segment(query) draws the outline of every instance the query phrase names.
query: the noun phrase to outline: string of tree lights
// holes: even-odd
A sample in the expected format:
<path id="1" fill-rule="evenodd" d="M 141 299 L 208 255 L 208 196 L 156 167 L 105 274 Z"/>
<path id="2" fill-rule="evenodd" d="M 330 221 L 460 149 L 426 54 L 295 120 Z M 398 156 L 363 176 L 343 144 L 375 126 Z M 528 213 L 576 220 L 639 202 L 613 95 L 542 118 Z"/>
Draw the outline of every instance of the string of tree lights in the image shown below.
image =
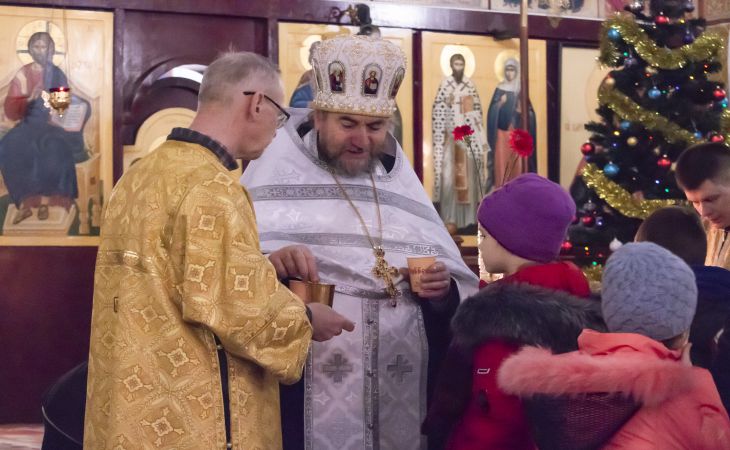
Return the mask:
<path id="1" fill-rule="evenodd" d="M 581 176 L 574 180 L 571 191 L 578 210 L 562 248 L 562 255 L 583 267 L 600 269 L 612 251 L 624 243 L 632 240 L 641 220 L 660 207 L 684 202 L 684 195 L 675 182 L 673 167 L 680 153 L 691 144 L 710 141 L 730 143 L 730 112 L 727 94 L 723 84 L 712 79 L 712 75 L 722 70 L 719 55 L 724 51 L 722 37 L 711 32 L 705 32 L 705 19 L 690 17 L 695 5 L 689 0 L 651 0 L 648 6 L 638 0 L 625 7 L 627 12 L 608 20 L 603 24 L 600 42 L 600 63 L 613 69 L 603 81 L 598 92 L 600 122 L 587 123 L 585 128 L 593 134 L 581 147 L 586 164 Z"/>

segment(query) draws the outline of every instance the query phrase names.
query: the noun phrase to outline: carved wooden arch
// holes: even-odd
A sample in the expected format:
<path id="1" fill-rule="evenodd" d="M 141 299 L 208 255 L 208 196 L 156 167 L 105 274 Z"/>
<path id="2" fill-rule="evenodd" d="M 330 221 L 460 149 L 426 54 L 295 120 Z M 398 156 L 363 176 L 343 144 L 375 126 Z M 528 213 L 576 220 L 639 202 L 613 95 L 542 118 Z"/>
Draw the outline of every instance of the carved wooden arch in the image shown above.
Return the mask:
<path id="1" fill-rule="evenodd" d="M 193 111 L 197 109 L 197 97 L 200 86 L 199 82 L 187 78 L 177 77 L 171 77 L 159 78 L 177 66 L 192 64 L 204 64 L 204 62 L 179 59 L 177 58 L 168 60 L 147 71 L 134 82 L 135 88 L 125 100 L 129 101 L 124 114 L 124 125 L 122 140 L 124 145 L 133 145 L 140 127 L 150 116 L 161 110 L 171 108 L 185 108 Z"/>

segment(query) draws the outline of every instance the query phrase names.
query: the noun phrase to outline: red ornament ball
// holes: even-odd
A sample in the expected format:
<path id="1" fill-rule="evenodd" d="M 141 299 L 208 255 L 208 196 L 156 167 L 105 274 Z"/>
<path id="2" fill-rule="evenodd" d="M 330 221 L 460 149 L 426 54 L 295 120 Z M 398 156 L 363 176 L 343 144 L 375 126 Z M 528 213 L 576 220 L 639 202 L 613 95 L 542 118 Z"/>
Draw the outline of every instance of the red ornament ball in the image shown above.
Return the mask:
<path id="1" fill-rule="evenodd" d="M 724 99 L 726 95 L 726 91 L 720 88 L 718 88 L 713 91 L 713 96 L 715 100 L 720 101 Z"/>
<path id="2" fill-rule="evenodd" d="M 670 167 L 672 163 L 670 159 L 666 157 L 662 157 L 657 160 L 657 165 L 660 167 L 665 169 Z"/>
<path id="3" fill-rule="evenodd" d="M 669 23 L 669 20 L 667 16 L 663 15 L 660 15 L 655 18 L 655 23 L 658 25 L 665 25 Z"/>
<path id="4" fill-rule="evenodd" d="M 724 141 L 724 139 L 723 135 L 719 134 L 715 134 L 710 137 L 710 141 L 714 143 L 719 143 Z"/>
<path id="5" fill-rule="evenodd" d="M 564 241 L 561 246 L 561 250 L 565 252 L 569 252 L 573 248 L 573 244 L 569 241 Z"/>
<path id="6" fill-rule="evenodd" d="M 585 155 L 589 155 L 595 151 L 595 145 L 589 142 L 587 142 L 581 145 L 581 152 Z"/>
<path id="7" fill-rule="evenodd" d="M 595 219 L 593 216 L 587 215 L 588 216 L 583 216 L 581 219 L 582 224 L 585 226 L 590 227 L 594 225 L 595 223 Z"/>

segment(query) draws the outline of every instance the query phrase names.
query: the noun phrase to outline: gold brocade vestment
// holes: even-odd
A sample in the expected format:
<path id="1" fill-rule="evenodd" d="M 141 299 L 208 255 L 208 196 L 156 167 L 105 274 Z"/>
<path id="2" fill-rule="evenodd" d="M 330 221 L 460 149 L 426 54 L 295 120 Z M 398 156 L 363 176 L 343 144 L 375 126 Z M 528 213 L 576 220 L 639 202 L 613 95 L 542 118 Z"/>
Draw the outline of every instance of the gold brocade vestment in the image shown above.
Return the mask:
<path id="1" fill-rule="evenodd" d="M 84 449 L 225 449 L 226 441 L 223 389 L 215 335 L 226 351 L 232 447 L 236 449 L 275 449 L 281 447 L 278 382 L 293 383 L 300 378 L 312 335 L 303 304 L 278 282 L 275 269 L 260 252 L 255 219 L 248 195 L 210 150 L 196 144 L 170 140 L 132 167 L 117 184 L 106 207 L 95 274 Z"/>
<path id="2" fill-rule="evenodd" d="M 709 266 L 715 266 L 724 268 L 730 270 L 730 236 L 730 232 L 723 229 L 718 229 L 713 227 L 707 223 L 704 223 L 707 236 L 707 254 L 705 264 Z"/>

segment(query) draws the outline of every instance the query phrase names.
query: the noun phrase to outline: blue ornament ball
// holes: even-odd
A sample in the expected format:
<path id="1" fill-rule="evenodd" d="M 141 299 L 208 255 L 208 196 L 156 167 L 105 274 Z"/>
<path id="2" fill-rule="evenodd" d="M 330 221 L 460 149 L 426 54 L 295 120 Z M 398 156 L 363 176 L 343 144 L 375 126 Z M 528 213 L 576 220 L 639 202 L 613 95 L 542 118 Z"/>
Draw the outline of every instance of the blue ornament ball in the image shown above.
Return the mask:
<path id="1" fill-rule="evenodd" d="M 603 171 L 607 176 L 612 177 L 616 176 L 619 172 L 619 168 L 616 164 L 612 163 L 609 163 L 604 166 Z"/>
<path id="2" fill-rule="evenodd" d="M 625 121 L 621 121 L 619 127 L 623 130 L 627 130 L 630 128 L 631 124 L 631 122 L 627 121 L 623 120 Z"/>
<path id="3" fill-rule="evenodd" d="M 608 38 L 615 41 L 621 38 L 620 31 L 616 28 L 611 27 L 608 31 L 607 34 Z"/>
<path id="4" fill-rule="evenodd" d="M 701 132 L 697 131 L 695 132 L 694 133 L 694 137 L 697 139 L 703 139 L 704 135 Z"/>
<path id="5" fill-rule="evenodd" d="M 695 39 L 694 35 L 690 32 L 688 31 L 683 37 L 683 43 L 685 44 L 689 44 L 693 43 Z"/>
<path id="6" fill-rule="evenodd" d="M 648 94 L 649 98 L 653 99 L 657 99 L 661 96 L 661 92 L 658 88 L 654 87 L 648 91 Z"/>

